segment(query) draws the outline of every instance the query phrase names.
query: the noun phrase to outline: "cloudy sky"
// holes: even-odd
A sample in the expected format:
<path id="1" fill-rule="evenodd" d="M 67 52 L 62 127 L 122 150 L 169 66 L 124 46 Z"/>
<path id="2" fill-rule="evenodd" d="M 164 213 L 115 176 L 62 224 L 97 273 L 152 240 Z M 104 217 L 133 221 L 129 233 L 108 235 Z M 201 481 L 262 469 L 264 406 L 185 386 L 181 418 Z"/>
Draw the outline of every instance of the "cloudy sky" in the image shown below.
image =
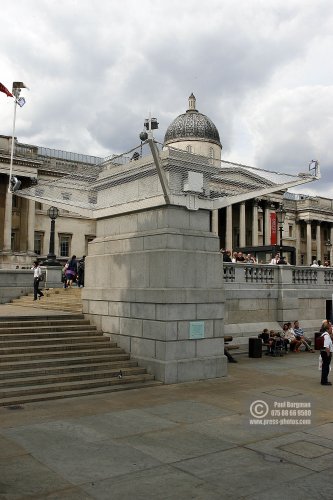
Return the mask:
<path id="1" fill-rule="evenodd" d="M 16 0 L 1 5 L 0 58 L 0 82 L 10 89 L 13 81 L 23 81 L 30 89 L 22 92 L 28 103 L 17 111 L 16 132 L 19 141 L 47 147 L 101 156 L 127 151 L 139 143 L 138 135 L 149 112 L 159 120 L 160 127 L 155 136 L 162 143 L 166 128 L 174 118 L 186 110 L 190 93 L 196 94 L 198 110 L 211 118 L 219 130 L 222 143 L 224 159 L 273 170 L 295 173 L 307 171 L 310 160 L 319 159 L 323 180 L 300 187 L 299 191 L 333 198 L 333 29 L 333 4 L 331 0 L 194 0 Z M 12 135 L 13 102 L 0 92 L 0 134 Z"/>

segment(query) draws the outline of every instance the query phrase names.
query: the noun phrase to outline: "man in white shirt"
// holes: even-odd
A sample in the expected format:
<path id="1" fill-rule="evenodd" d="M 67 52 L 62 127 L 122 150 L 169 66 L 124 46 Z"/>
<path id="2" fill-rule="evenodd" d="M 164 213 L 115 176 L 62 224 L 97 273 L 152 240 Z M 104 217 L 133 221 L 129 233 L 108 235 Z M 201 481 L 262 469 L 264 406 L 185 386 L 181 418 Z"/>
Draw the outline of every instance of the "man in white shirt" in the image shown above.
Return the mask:
<path id="1" fill-rule="evenodd" d="M 328 381 L 328 377 L 330 369 L 330 365 L 332 357 L 333 347 L 333 343 L 330 335 L 326 330 L 322 335 L 323 338 L 324 336 L 324 343 L 323 348 L 320 353 L 321 355 L 322 361 L 321 384 L 322 385 L 332 385 L 332 383 Z"/>
<path id="2" fill-rule="evenodd" d="M 34 299 L 32 300 L 36 301 L 37 299 L 37 294 L 39 297 L 39 299 L 44 296 L 44 295 L 39 287 L 39 282 L 41 281 L 42 271 L 39 265 L 38 261 L 34 261 L 33 266 L 31 269 L 34 271 Z"/>

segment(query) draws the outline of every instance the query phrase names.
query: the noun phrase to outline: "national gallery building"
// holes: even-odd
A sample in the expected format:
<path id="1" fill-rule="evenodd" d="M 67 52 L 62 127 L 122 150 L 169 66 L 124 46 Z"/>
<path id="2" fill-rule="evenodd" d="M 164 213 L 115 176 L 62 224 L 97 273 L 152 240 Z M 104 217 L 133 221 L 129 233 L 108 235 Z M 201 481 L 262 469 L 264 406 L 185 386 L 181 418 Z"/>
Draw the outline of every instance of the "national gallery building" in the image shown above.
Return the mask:
<path id="1" fill-rule="evenodd" d="M 282 247 L 289 263 L 301 266 L 310 266 L 314 259 L 332 262 L 333 222 L 333 211 L 332 200 L 324 198 L 279 191 L 272 194 L 257 197 L 213 211 L 211 215 L 211 231 L 219 236 L 221 248 L 255 253 L 260 263 L 269 263 L 273 254 L 281 246 L 280 237 L 282 233 Z M 11 137 L 0 134 L 0 268 L 10 268 L 30 266 L 33 259 L 37 258 L 44 260 L 49 252 L 51 220 L 48 213 L 49 205 L 8 193 L 11 149 Z M 41 179 L 51 182 L 81 169 L 89 170 L 102 161 L 102 158 L 55 150 L 21 143 L 15 137 L 12 174 L 21 181 L 23 188 Z M 189 153 L 206 157 L 212 165 L 218 166 L 221 160 L 222 146 L 217 128 L 209 118 L 197 110 L 195 96 L 191 94 L 187 111 L 179 116 L 169 125 L 164 138 L 163 149 L 176 148 L 184 150 Z M 88 254 L 88 243 L 96 237 L 96 221 L 84 215 L 78 215 L 71 210 L 59 209 L 59 214 L 55 222 L 55 252 L 59 260 L 65 262 L 73 253 L 78 257 Z M 276 211 L 282 205 L 285 212 L 284 226 L 279 227 Z"/>

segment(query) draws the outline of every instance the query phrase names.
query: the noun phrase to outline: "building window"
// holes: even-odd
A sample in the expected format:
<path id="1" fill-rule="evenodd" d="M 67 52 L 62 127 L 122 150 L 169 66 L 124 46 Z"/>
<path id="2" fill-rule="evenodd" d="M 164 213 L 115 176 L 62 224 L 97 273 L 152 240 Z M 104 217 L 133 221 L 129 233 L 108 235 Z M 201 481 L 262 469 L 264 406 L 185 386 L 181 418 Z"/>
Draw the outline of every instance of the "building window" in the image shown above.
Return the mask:
<path id="1" fill-rule="evenodd" d="M 68 257 L 70 256 L 71 244 L 71 235 L 61 234 L 59 236 L 59 243 L 60 257 Z"/>
<path id="2" fill-rule="evenodd" d="M 258 232 L 261 233 L 262 233 L 263 229 L 263 223 L 262 225 L 263 220 L 262 218 L 258 218 Z"/>
<path id="3" fill-rule="evenodd" d="M 301 254 L 301 265 L 304 265 L 305 259 L 305 258 L 304 254 Z"/>
<path id="4" fill-rule="evenodd" d="M 85 238 L 85 255 L 89 254 L 88 253 L 88 243 L 94 240 L 92 239 L 95 239 L 95 236 L 91 235 L 86 235 Z"/>
<path id="5" fill-rule="evenodd" d="M 43 251 L 43 244 L 44 234 L 40 232 L 35 232 L 34 235 L 34 252 L 38 255 L 42 255 Z"/>
<path id="6" fill-rule="evenodd" d="M 35 207 L 36 210 L 42 210 L 42 203 L 38 202 L 36 202 Z"/>
<path id="7" fill-rule="evenodd" d="M 301 239 L 305 239 L 306 238 L 305 231 L 305 227 L 302 225 L 300 228 L 300 233 Z"/>
<path id="8" fill-rule="evenodd" d="M 316 226 L 313 226 L 312 224 L 311 229 L 311 238 L 312 240 L 316 240 Z"/>
<path id="9" fill-rule="evenodd" d="M 291 225 L 289 225 L 289 238 L 292 238 L 293 236 L 293 226 Z"/>

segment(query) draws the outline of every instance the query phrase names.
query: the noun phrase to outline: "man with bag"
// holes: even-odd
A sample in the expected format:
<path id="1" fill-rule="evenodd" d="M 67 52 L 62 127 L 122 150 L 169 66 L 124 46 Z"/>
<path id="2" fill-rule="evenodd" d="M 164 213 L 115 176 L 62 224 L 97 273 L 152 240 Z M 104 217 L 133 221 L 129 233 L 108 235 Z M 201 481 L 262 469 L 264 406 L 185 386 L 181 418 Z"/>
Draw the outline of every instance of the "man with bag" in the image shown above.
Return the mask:
<path id="1" fill-rule="evenodd" d="M 37 300 L 37 294 L 40 300 L 44 295 L 39 287 L 40 280 L 41 282 L 42 280 L 42 271 L 39 265 L 38 261 L 34 261 L 33 266 L 31 269 L 34 271 L 34 281 L 33 285 L 34 289 L 34 301 Z"/>
<path id="2" fill-rule="evenodd" d="M 328 331 L 328 323 L 327 328 L 321 336 L 321 339 L 323 343 L 323 347 L 320 352 L 322 362 L 321 381 L 321 385 L 332 385 L 332 383 L 328 381 L 328 377 L 330 369 L 330 365 L 332 357 L 333 347 L 333 343 L 330 335 Z"/>

